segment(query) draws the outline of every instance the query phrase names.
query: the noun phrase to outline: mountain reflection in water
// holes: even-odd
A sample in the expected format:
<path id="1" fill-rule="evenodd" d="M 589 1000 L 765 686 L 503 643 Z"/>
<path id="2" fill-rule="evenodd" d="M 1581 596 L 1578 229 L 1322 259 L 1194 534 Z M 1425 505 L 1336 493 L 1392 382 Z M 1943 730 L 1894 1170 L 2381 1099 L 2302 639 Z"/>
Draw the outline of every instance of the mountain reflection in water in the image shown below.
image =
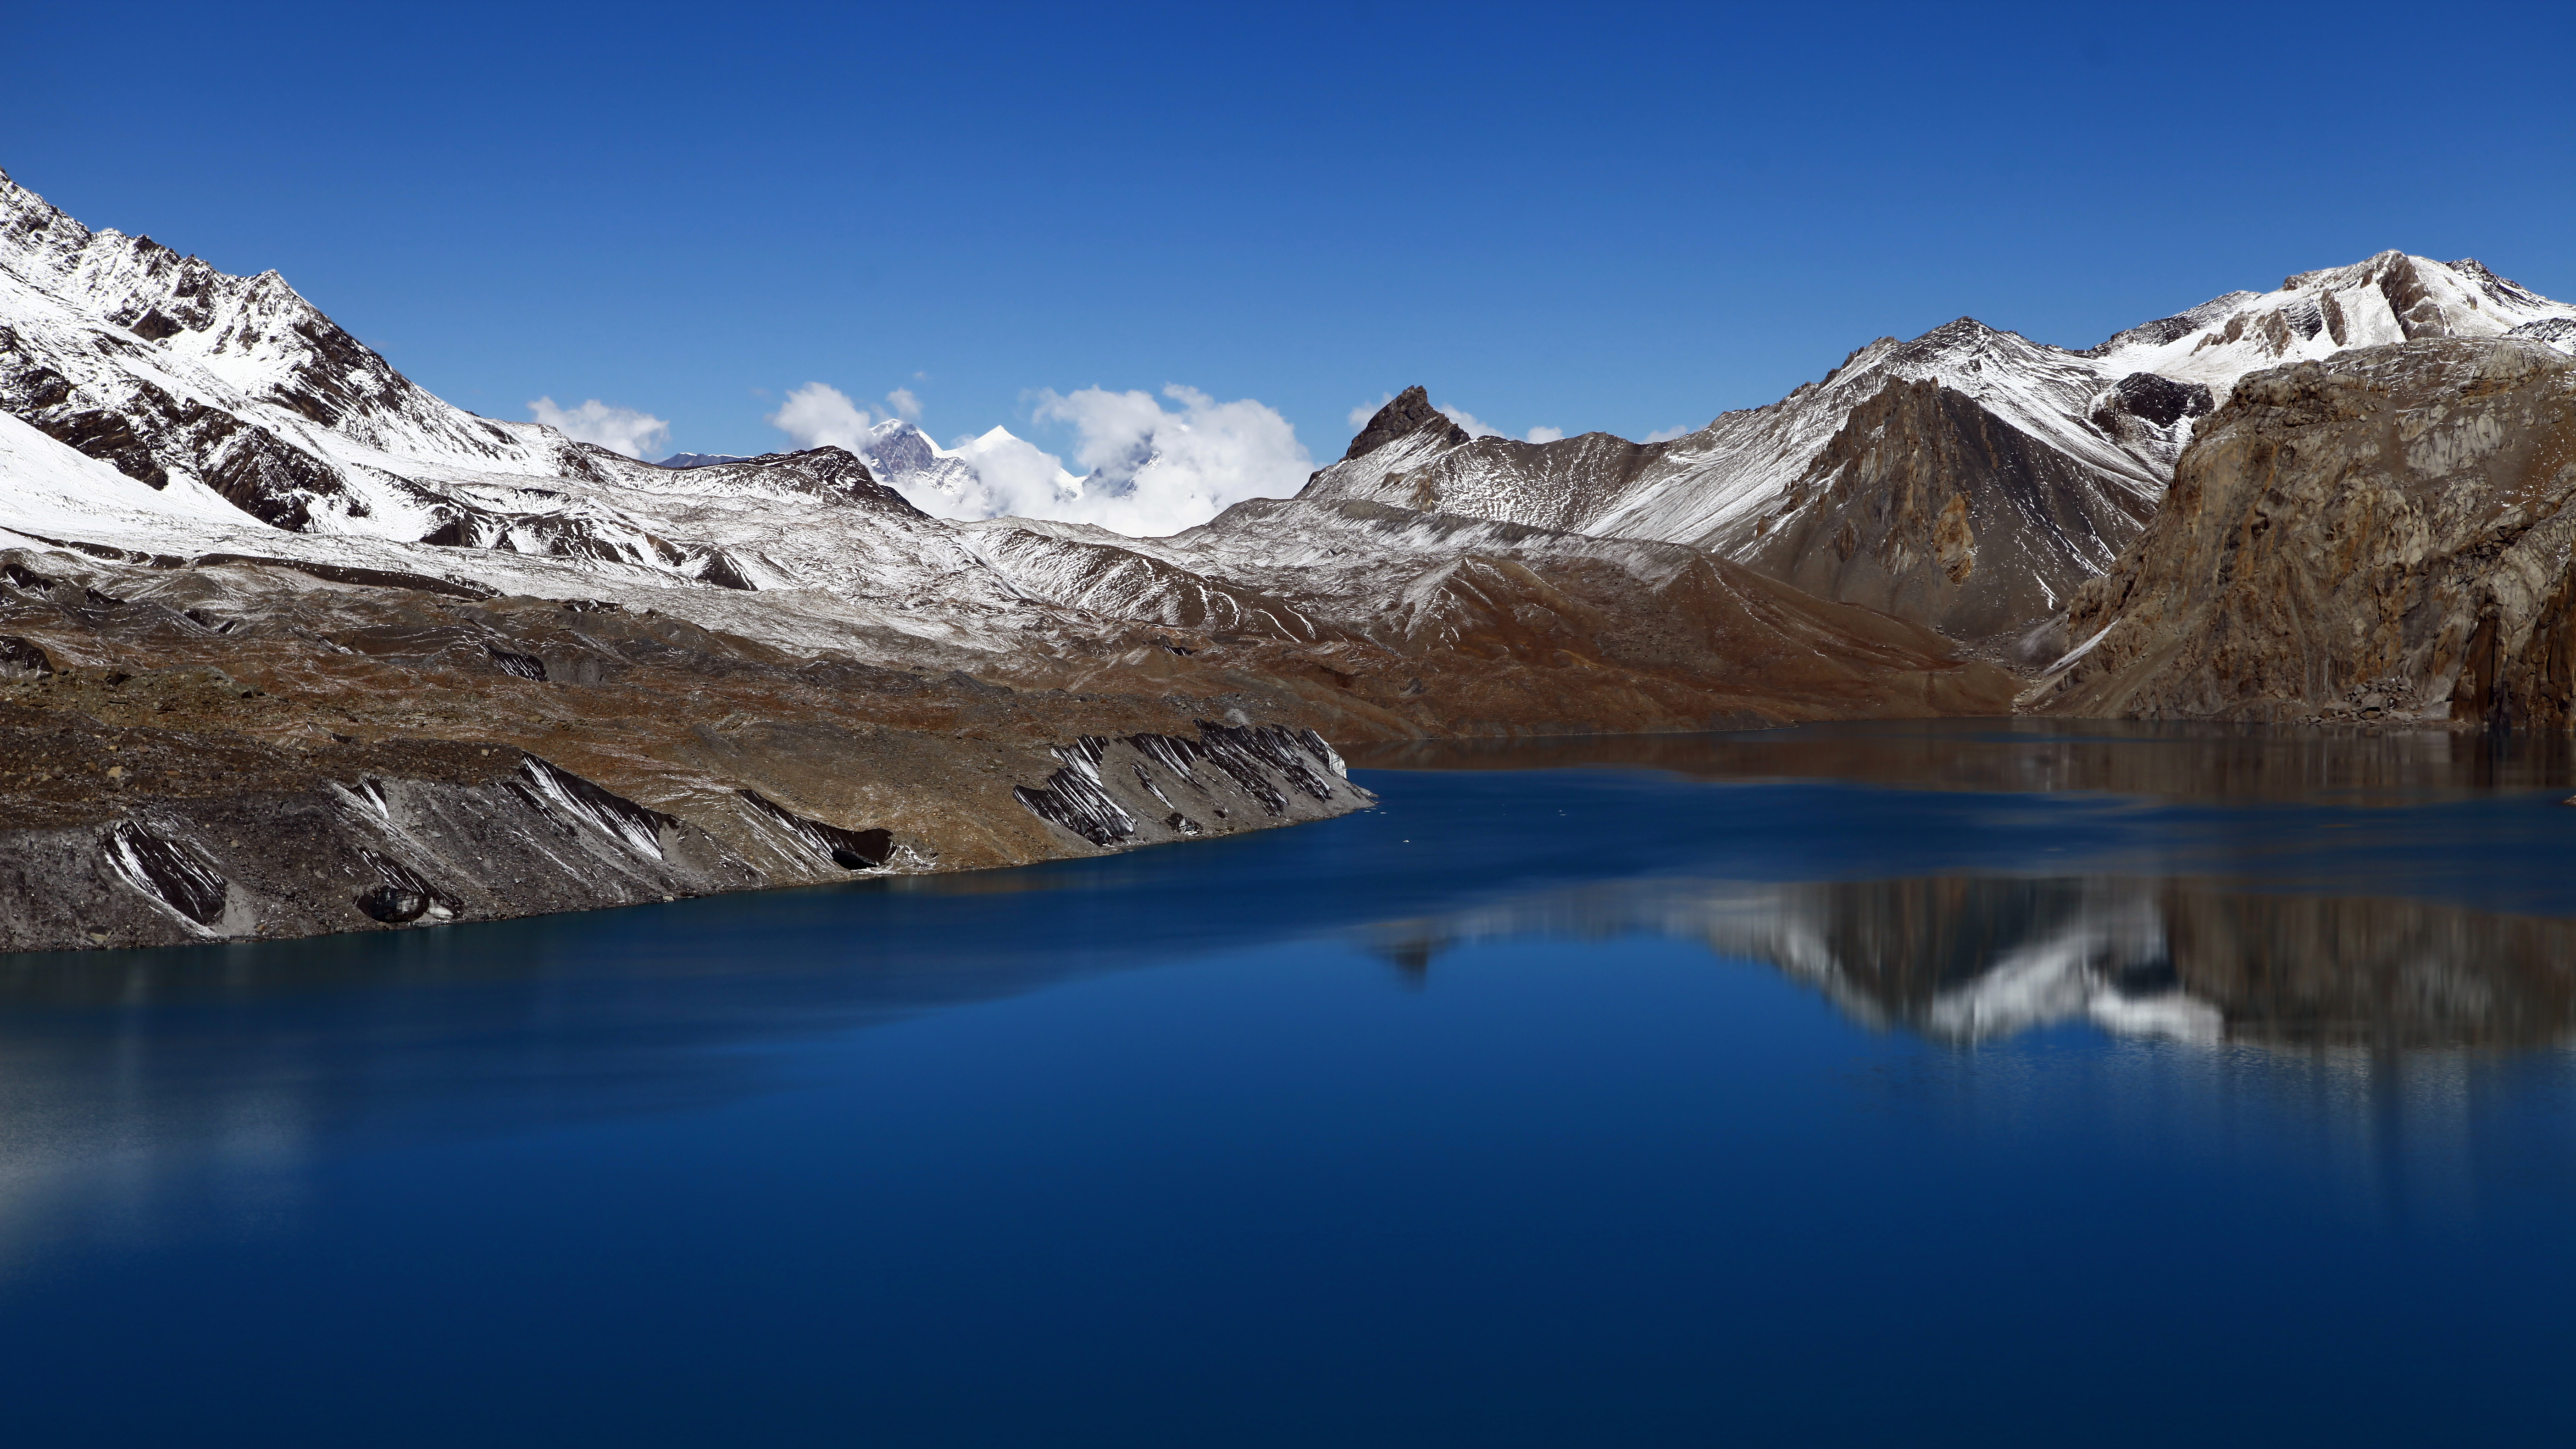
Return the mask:
<path id="1" fill-rule="evenodd" d="M 2402 899 L 2258 893 L 2188 879 L 1943 877 L 1882 881 L 1758 884 L 1666 881 L 1604 885 L 1371 928 L 1372 947 L 1408 971 L 1426 972 L 1441 953 L 1466 943 L 1541 936 L 1599 939 L 1634 933 L 1698 941 L 1719 955 L 1761 961 L 1822 990 L 1859 1021 L 1969 1043 L 2081 1018 L 2119 1034 L 2290 1046 L 2511 1047 L 2557 1044 L 2576 1034 L 2576 924 Z"/>
<path id="2" fill-rule="evenodd" d="M 2576 896 L 2558 884 L 2576 817 L 2517 811 L 2506 830 L 2438 807 L 2564 792 L 2576 776 L 2576 749 L 2566 735 L 2011 719 L 1817 725 L 1738 734 L 1403 742 L 1354 750 L 1354 767 L 1454 771 L 1641 768 L 1710 783 L 1811 780 L 1925 791 L 2044 796 L 2085 793 L 2186 807 L 2258 808 L 2220 821 L 2177 811 L 2148 859 L 2120 860 L 2131 874 L 2029 875 L 2031 861 L 1994 861 L 1998 874 L 1761 883 L 1658 878 L 1596 883 L 1373 928 L 1375 948 L 1412 971 L 1456 943 L 1534 935 L 1598 938 L 1632 932 L 1704 942 L 1715 953 L 1765 962 L 1822 990 L 1860 1021 L 1968 1043 L 2080 1018 L 2121 1034 L 2290 1046 L 2507 1047 L 2561 1044 L 2576 1035 L 2576 925 L 2555 915 L 2500 912 L 2417 897 L 2450 890 L 2576 913 Z M 2387 893 L 2335 893 L 2336 885 L 2377 885 Z"/>

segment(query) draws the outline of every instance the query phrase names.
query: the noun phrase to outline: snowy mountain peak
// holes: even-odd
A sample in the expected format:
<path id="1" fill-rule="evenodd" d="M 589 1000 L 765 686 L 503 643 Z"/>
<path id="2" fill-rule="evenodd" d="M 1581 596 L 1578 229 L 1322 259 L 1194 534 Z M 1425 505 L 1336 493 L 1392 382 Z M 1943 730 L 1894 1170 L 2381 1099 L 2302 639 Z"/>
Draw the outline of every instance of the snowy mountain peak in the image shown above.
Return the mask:
<path id="1" fill-rule="evenodd" d="M 950 455 L 940 448 L 915 424 L 900 418 L 889 418 L 869 428 L 868 439 L 861 450 L 881 476 L 906 475 L 934 470 L 941 459 Z"/>
<path id="2" fill-rule="evenodd" d="M 2087 353 L 2115 373 L 2146 371 L 2205 386 L 2222 395 L 2245 373 L 2287 362 L 2319 359 L 2349 347 L 2391 344 L 2426 337 L 2494 337 L 2555 320 L 2576 321 L 2576 306 L 2555 302 L 2498 275 L 2474 258 L 2445 263 L 2391 249 L 2350 265 L 2296 274 L 2271 294 L 2232 293 L 2173 318 L 2120 333 Z"/>
<path id="3" fill-rule="evenodd" d="M 985 492 L 977 470 L 968 458 L 938 447 L 923 431 L 908 421 L 896 417 L 872 425 L 859 451 L 879 480 L 928 512 L 952 515 L 975 512 L 973 504 Z"/>

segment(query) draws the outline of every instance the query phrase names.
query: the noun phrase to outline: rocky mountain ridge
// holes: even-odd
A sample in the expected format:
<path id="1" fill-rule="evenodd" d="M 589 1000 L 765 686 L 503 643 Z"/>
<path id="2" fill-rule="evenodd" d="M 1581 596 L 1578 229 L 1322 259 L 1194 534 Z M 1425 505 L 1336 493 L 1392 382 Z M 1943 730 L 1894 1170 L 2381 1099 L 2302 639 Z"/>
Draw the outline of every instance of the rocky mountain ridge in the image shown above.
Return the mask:
<path id="1" fill-rule="evenodd" d="M 2422 337 L 2576 337 L 2576 308 L 2541 297 L 2471 261 L 2445 264 L 2388 251 L 2356 265 L 2294 276 L 2273 293 L 2236 292 L 2076 352 L 2035 343 L 1965 317 L 1907 342 L 1883 337 L 1774 405 L 1724 414 L 1695 434 L 1646 445 L 1596 433 L 1545 443 L 1464 436 L 1412 389 L 1373 419 L 1347 457 L 1318 472 L 1300 497 L 1361 499 L 1615 536 L 1689 543 L 1820 595 L 1894 613 L 2036 665 L 2045 648 L 2024 636 L 2043 625 L 2144 530 L 2196 425 L 2247 372 L 2283 362 Z"/>

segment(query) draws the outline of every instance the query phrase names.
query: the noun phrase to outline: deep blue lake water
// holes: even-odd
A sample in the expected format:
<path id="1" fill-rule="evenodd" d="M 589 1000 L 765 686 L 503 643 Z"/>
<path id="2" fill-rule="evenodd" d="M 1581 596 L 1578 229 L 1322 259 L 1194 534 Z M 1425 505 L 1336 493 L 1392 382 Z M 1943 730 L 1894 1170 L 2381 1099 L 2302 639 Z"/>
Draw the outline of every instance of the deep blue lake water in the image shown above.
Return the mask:
<path id="1" fill-rule="evenodd" d="M 1020 871 L 882 881 L 520 922 L 236 948 L 0 958 L 0 1431 L 12 1445 L 1385 1445 L 2495 1443 L 2561 1440 L 2576 1342 L 2576 823 L 2565 743 L 1956 723 L 1382 752 L 1353 761 L 1383 807 L 1335 822 Z"/>

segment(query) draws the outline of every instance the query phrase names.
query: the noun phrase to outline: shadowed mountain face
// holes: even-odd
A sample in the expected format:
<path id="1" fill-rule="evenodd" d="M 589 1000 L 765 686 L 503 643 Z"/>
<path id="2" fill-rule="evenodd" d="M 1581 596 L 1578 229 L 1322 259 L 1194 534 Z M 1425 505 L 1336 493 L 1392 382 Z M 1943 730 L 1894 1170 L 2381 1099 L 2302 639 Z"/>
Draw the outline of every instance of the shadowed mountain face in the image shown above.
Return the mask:
<path id="1" fill-rule="evenodd" d="M 2098 473 L 2020 429 L 1967 395 L 1929 381 L 1899 381 L 1862 403 L 1781 497 L 1773 525 L 1735 552 L 1745 564 L 1817 594 L 1932 623 L 1962 638 L 1989 638 L 2023 628 L 2058 607 L 2064 589 L 2133 536 L 2152 513 L 2152 497 L 2129 486 L 2105 487 Z"/>
<path id="2" fill-rule="evenodd" d="M 2446 264 L 2390 252 L 2349 267 L 2292 277 L 2274 294 L 2237 293 L 2126 332 L 2078 354 L 1962 319 L 1911 340 L 1879 339 L 1824 378 L 1767 407 L 1725 414 L 1685 438 L 1643 445 L 1596 433 L 1545 444 L 1464 436 L 1415 388 L 1382 409 L 1339 462 L 1315 474 L 1301 498 L 1367 500 L 1605 535 L 1689 543 L 1834 600 L 1886 610 L 2036 665 L 2047 661 L 2047 640 L 2019 637 L 2051 618 L 2143 530 L 2199 420 L 2248 372 L 2355 348 L 2425 338 L 2525 337 L 2546 343 L 2576 333 L 2576 309 L 2533 294 L 2470 260 Z"/>

